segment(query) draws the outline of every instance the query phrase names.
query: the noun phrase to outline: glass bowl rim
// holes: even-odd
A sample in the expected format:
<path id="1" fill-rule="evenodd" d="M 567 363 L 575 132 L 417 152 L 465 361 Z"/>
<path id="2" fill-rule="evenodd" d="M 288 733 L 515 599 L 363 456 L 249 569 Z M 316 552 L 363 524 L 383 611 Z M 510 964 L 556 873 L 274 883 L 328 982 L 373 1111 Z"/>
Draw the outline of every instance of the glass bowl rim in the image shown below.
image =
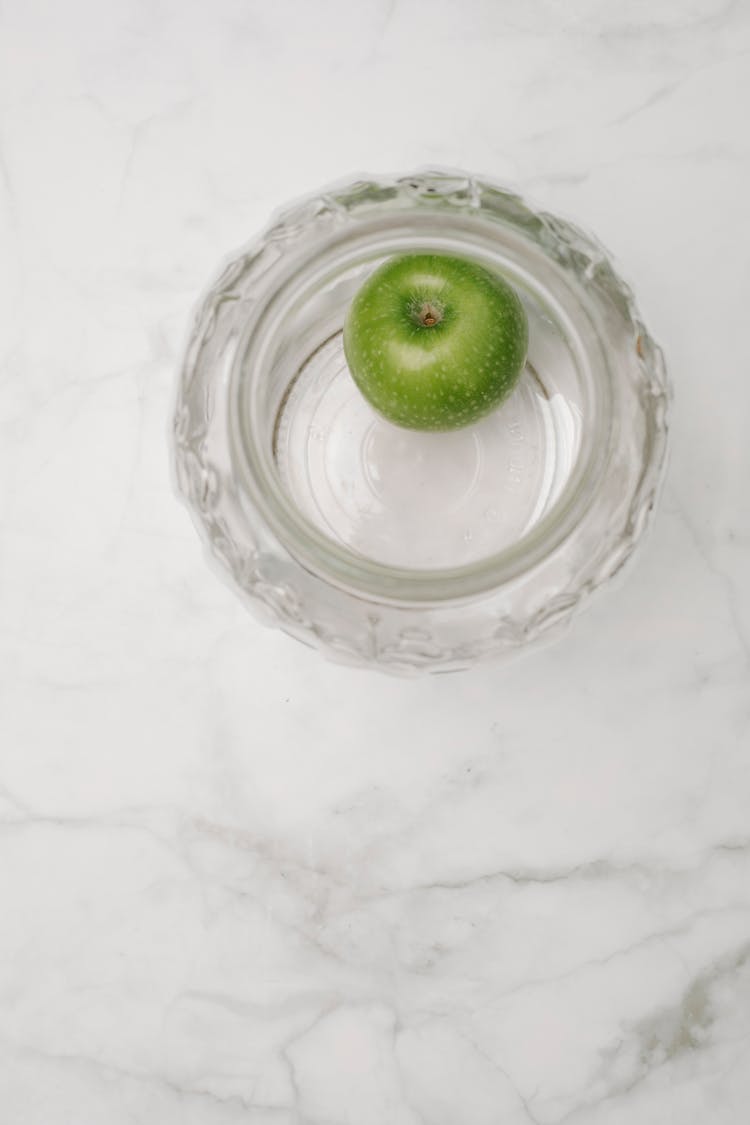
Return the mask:
<path id="1" fill-rule="evenodd" d="M 603 417 L 596 448 L 589 439 L 577 458 L 576 471 L 548 512 L 527 534 L 502 550 L 463 566 L 423 569 L 392 566 L 354 552 L 325 534 L 298 510 L 283 488 L 268 457 L 264 456 L 264 442 L 254 439 L 247 426 L 254 413 L 245 403 L 248 384 L 243 372 L 254 337 L 262 336 L 264 320 L 272 301 L 296 279 L 289 279 L 276 291 L 238 345 L 231 368 L 229 421 L 234 467 L 257 508 L 274 533 L 300 564 L 327 578 L 333 577 L 351 593 L 363 593 L 394 604 L 456 601 L 494 590 L 532 568 L 563 544 L 575 530 L 586 511 L 586 503 L 596 488 L 596 474 L 606 469 L 613 421 L 611 415 Z M 324 248 L 332 251 L 347 236 L 332 239 Z M 585 438 L 592 438 L 590 428 L 584 429 Z"/>

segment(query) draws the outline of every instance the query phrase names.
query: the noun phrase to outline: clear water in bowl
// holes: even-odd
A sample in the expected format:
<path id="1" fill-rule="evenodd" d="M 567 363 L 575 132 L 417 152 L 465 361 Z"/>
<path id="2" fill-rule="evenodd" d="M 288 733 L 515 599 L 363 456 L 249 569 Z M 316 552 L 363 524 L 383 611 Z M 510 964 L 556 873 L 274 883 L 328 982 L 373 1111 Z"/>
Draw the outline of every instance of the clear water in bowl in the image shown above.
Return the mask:
<path id="1" fill-rule="evenodd" d="M 274 456 L 281 481 L 300 511 L 328 536 L 360 554 L 381 564 L 412 569 L 445 569 L 464 566 L 500 552 L 525 536 L 555 503 L 571 474 L 581 445 L 582 417 L 574 359 L 560 325 L 536 301 L 528 300 L 531 342 L 528 362 L 512 395 L 494 412 L 475 425 L 447 433 L 416 432 L 395 426 L 376 413 L 362 396 L 348 372 L 340 330 L 318 346 L 302 364 L 280 406 L 276 422 Z"/>

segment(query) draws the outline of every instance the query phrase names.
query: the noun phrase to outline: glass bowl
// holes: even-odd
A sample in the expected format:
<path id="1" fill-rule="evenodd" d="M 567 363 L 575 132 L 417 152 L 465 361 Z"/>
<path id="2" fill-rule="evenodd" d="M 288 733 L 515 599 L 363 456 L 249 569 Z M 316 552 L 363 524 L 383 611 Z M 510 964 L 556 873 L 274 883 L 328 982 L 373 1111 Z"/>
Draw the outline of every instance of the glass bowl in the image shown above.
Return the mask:
<path id="1" fill-rule="evenodd" d="M 361 179 L 331 187 L 280 212 L 261 237 L 227 264 L 198 309 L 179 382 L 173 429 L 178 487 L 210 549 L 236 587 L 265 619 L 337 659 L 391 671 L 449 671 L 516 651 L 560 626 L 627 561 L 649 521 L 665 460 L 669 390 L 662 356 L 640 319 L 632 296 L 600 244 L 572 224 L 531 207 L 510 190 L 461 173 L 426 170 L 412 175 Z M 399 428 L 376 415 L 356 389 L 343 356 L 342 327 L 350 300 L 368 274 L 395 253 L 415 250 L 452 253 L 473 259 L 509 278 L 524 302 L 529 320 L 529 358 L 516 390 L 500 409 L 474 426 L 450 433 L 419 433 Z"/>

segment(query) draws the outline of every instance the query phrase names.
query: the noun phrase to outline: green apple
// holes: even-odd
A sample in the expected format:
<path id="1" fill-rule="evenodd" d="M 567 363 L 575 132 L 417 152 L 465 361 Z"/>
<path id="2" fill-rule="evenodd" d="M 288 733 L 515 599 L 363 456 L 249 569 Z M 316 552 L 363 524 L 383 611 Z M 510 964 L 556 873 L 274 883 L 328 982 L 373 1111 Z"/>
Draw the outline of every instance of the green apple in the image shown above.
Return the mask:
<path id="1" fill-rule="evenodd" d="M 504 279 L 473 261 L 452 255 L 413 253 L 392 258 L 375 270 L 352 299 L 344 327 L 344 350 L 352 377 L 364 396 L 378 412 L 397 425 L 418 430 L 452 430 L 468 425 L 493 410 L 513 389 L 525 364 L 528 341 L 528 321 L 519 296 Z"/>

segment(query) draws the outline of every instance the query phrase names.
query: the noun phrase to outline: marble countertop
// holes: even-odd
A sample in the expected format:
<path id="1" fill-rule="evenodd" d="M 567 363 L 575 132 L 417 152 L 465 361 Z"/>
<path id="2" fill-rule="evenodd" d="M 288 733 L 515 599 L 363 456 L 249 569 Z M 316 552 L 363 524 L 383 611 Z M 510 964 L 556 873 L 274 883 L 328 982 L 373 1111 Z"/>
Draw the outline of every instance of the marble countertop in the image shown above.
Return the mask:
<path id="1" fill-rule="evenodd" d="M 750 1094 L 750 390 L 745 342 L 750 292 L 748 261 L 750 9 L 734 0 L 537 3 L 427 0 L 300 3 L 1 0 L 0 12 L 0 1115 L 3 1125 L 357 1125 L 744 1125 Z M 667 357 L 675 386 L 670 469 L 652 535 L 624 581 L 598 599 L 562 640 L 507 665 L 412 682 L 339 667 L 252 619 L 207 565 L 190 519 L 173 494 L 167 441 L 176 370 L 195 300 L 224 256 L 251 237 L 281 203 L 355 172 L 390 172 L 427 165 L 461 167 L 506 182 L 596 233 L 613 253 Z"/>

